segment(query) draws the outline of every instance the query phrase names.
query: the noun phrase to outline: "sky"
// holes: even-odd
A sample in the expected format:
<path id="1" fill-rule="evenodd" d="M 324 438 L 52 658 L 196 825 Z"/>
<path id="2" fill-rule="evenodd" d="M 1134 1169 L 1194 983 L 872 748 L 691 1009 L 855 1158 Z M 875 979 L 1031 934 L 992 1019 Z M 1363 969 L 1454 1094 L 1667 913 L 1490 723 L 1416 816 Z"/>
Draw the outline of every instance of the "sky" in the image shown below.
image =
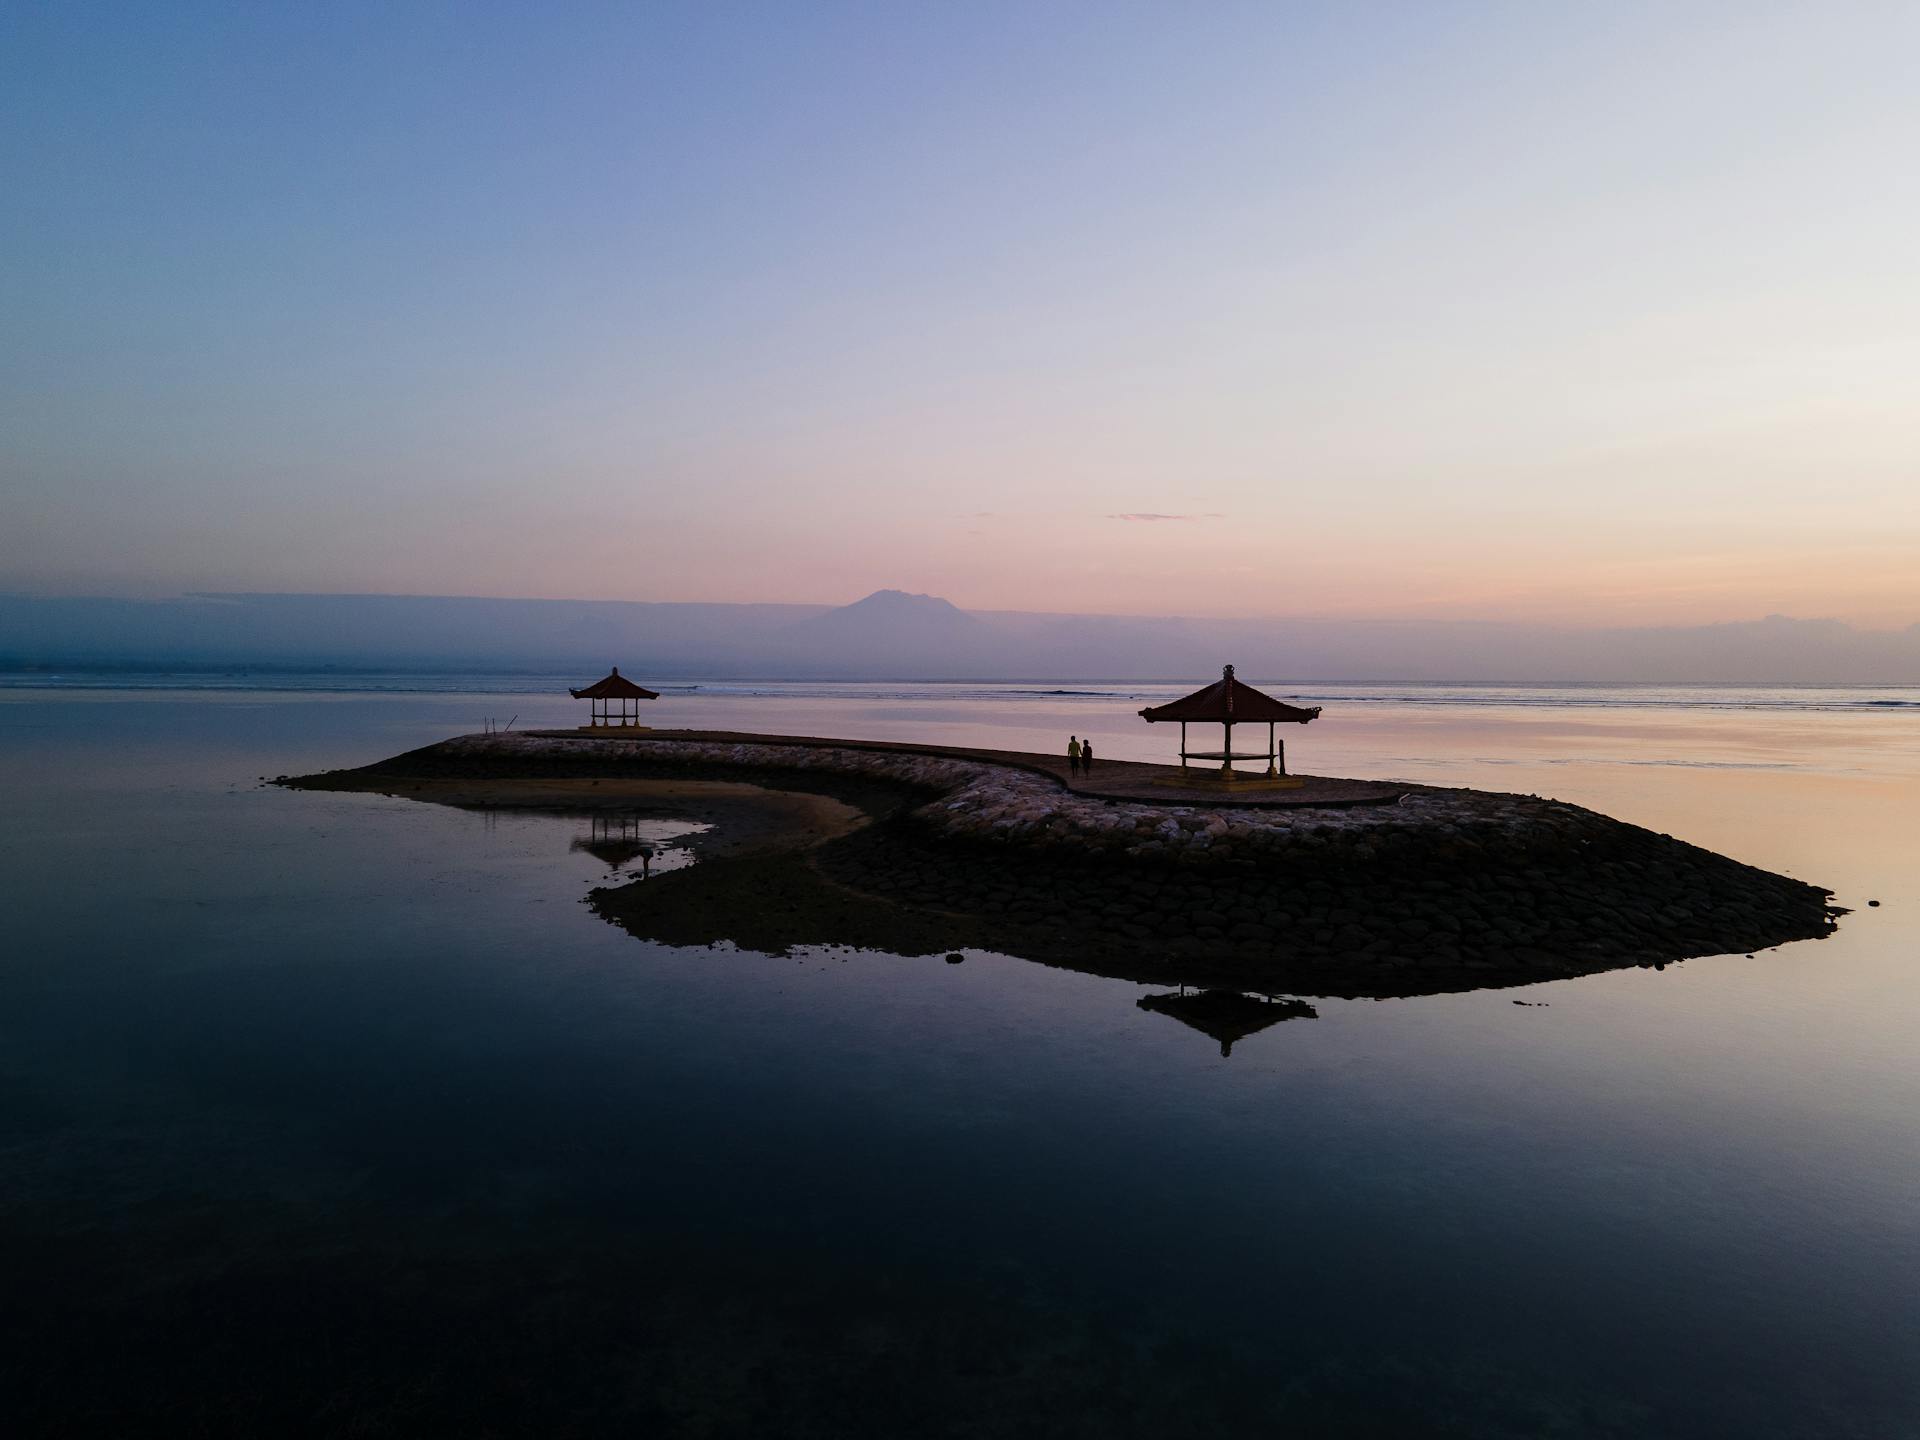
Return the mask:
<path id="1" fill-rule="evenodd" d="M 1891 628 L 1920 618 L 1920 7 L 1909 4 L 1235 4 L 201 4 L 0 6 L 0 591 L 47 595 L 267 591 L 843 603 L 884 585 L 939 594 L 969 609 L 1686 624 L 1793 613 Z"/>

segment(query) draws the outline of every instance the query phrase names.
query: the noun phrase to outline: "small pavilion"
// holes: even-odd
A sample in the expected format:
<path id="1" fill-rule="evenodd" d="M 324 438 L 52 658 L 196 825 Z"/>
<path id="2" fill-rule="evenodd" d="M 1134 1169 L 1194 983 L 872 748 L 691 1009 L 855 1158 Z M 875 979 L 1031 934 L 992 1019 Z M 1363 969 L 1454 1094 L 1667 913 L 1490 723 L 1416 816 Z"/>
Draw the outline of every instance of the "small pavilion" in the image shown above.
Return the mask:
<path id="1" fill-rule="evenodd" d="M 1180 758 L 1183 771 L 1189 759 L 1220 760 L 1219 781 L 1263 788 L 1300 784 L 1286 776 L 1283 744 L 1275 739 L 1275 727 L 1281 723 L 1309 723 L 1320 715 L 1321 707 L 1297 707 L 1281 702 L 1236 679 L 1232 664 L 1224 666 L 1221 680 L 1189 695 L 1160 706 L 1143 708 L 1138 714 L 1150 723 L 1172 721 L 1181 724 Z M 1232 729 L 1237 724 L 1268 724 L 1269 746 L 1267 752 L 1235 752 L 1232 747 Z M 1187 727 L 1189 723 L 1222 723 L 1225 739 L 1221 751 L 1193 751 L 1188 748 Z M 1233 761 L 1263 759 L 1268 761 L 1264 778 L 1235 776 Z"/>
<path id="2" fill-rule="evenodd" d="M 640 726 L 638 701 L 658 698 L 657 693 L 640 686 L 621 676 L 616 665 L 608 676 L 583 688 L 569 690 L 572 698 L 590 700 L 590 715 L 589 728 L 603 728 L 617 726 Z"/>

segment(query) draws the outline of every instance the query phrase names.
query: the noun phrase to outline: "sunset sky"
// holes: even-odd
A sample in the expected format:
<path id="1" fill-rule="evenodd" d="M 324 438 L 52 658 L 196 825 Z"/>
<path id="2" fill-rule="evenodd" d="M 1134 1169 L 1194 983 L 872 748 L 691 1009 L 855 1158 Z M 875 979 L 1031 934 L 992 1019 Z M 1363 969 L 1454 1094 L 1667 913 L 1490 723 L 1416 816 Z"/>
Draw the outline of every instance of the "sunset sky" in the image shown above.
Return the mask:
<path id="1" fill-rule="evenodd" d="M 836 603 L 893 585 L 971 608 L 1676 623 L 1787 613 L 1889 627 L 1920 617 L 1920 7 L 1892 4 L 969 4 L 14 5 L 0 22 L 0 589 L 63 595 L 265 590 Z"/>

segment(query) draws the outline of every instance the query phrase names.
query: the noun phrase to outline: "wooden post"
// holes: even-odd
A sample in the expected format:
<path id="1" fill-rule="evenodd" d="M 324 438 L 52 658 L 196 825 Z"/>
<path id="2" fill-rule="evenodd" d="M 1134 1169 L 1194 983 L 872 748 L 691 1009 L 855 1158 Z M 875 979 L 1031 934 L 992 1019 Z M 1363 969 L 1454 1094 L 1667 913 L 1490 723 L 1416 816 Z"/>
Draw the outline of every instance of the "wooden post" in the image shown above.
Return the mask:
<path id="1" fill-rule="evenodd" d="M 1223 749 L 1222 778 L 1230 781 L 1233 775 L 1232 766 L 1232 752 L 1231 731 L 1233 722 L 1229 720 L 1222 723 L 1225 737 Z"/>
<path id="2" fill-rule="evenodd" d="M 1270 777 L 1274 777 L 1278 774 L 1275 764 L 1275 722 L 1269 721 L 1269 766 L 1266 773 Z"/>
<path id="3" fill-rule="evenodd" d="M 1180 751 L 1180 765 L 1183 771 L 1187 768 L 1187 751 L 1188 747 L 1186 723 L 1183 719 L 1180 723 L 1181 728 Z"/>

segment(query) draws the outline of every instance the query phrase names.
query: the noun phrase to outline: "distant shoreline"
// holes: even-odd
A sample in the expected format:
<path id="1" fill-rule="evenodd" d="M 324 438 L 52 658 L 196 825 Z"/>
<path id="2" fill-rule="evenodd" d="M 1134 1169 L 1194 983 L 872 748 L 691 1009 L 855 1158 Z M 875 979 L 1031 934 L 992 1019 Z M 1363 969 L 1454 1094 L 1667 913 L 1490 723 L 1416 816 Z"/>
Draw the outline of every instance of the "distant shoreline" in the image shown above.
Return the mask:
<path id="1" fill-rule="evenodd" d="M 1480 619 L 1199 616 L 964 609 L 941 597 L 883 589 L 847 604 L 726 603 L 362 594 L 206 593 L 160 598 L 0 595 L 0 667 L 186 666 L 481 670 L 598 675 L 611 663 L 659 677 L 783 676 L 816 681 L 852 681 L 879 673 L 918 683 L 1028 677 L 1045 684 L 1192 682 L 1233 661 L 1244 678 L 1313 684 L 1577 684 L 1903 686 L 1920 685 L 1920 624 L 1884 629 L 1782 615 L 1656 624 Z"/>
<path id="2" fill-rule="evenodd" d="M 1735 711 L 1846 714 L 1897 719 L 1920 710 L 1920 686 L 1801 683 L 1749 684 L 1730 682 L 1477 682 L 1414 680 L 1338 683 L 1256 675 L 1251 676 L 1278 697 L 1300 704 L 1336 703 L 1367 708 L 1512 710 L 1517 712 L 1645 710 L 1710 713 Z M 431 696 L 480 700 L 553 702 L 582 677 L 576 672 L 505 669 L 387 669 L 221 666 L 185 669 L 148 669 L 92 666 L 11 668 L 0 662 L 0 696 L 31 697 L 189 694 L 334 695 L 368 699 Z M 1185 692 L 1192 680 L 1041 679 L 817 679 L 735 675 L 658 674 L 647 677 L 664 698 L 899 700 L 951 701 L 987 698 L 1006 703 L 1082 708 L 1111 702 L 1140 702 Z M 513 717 L 511 709 L 494 718 L 503 724 Z"/>

